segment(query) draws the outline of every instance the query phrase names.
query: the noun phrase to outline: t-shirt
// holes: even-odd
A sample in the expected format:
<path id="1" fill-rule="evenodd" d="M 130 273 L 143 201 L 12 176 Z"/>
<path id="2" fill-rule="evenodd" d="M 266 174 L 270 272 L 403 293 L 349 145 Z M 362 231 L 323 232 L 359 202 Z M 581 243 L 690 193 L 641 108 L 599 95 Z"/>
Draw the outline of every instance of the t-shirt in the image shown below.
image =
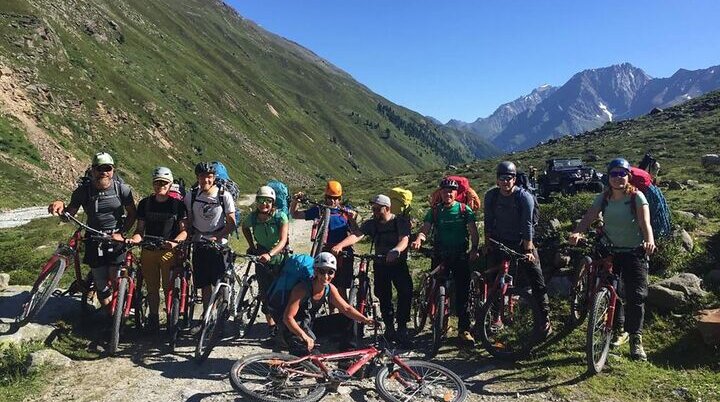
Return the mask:
<path id="1" fill-rule="evenodd" d="M 160 236 L 166 239 L 172 239 L 176 237 L 179 232 L 179 222 L 183 220 L 187 217 L 186 208 L 182 201 L 169 197 L 166 201 L 162 202 L 157 201 L 155 196 L 151 195 L 141 200 L 138 205 L 137 218 L 145 222 L 145 226 L 144 235 Z"/>
<path id="2" fill-rule="evenodd" d="M 603 230 L 616 248 L 635 248 L 642 245 L 643 237 L 638 222 L 632 213 L 630 208 L 631 196 L 626 194 L 622 199 L 616 200 L 610 199 L 603 213 Z M 635 198 L 635 207 L 648 204 L 647 200 L 643 193 L 638 191 Z M 593 207 L 601 209 L 605 193 L 597 195 L 593 203 Z"/>
<path id="3" fill-rule="evenodd" d="M 372 237 L 375 253 L 385 255 L 396 246 L 402 237 L 410 235 L 410 226 L 409 221 L 405 218 L 396 215 L 386 222 L 382 222 L 376 219 L 371 219 L 366 221 L 361 225 L 360 230 L 363 234 Z M 402 253 L 406 256 L 407 249 Z"/>
<path id="4" fill-rule="evenodd" d="M 466 226 L 471 223 L 475 225 L 476 219 L 474 211 L 470 208 L 466 206 L 465 214 L 461 210 L 461 204 L 456 201 L 448 208 L 443 204 L 436 206 L 437 212 L 437 218 L 433 220 L 433 207 L 425 215 L 424 222 L 430 223 L 434 225 L 435 241 L 434 247 L 436 250 L 451 251 L 466 251 L 468 247 L 468 240 L 469 234 Z"/>
<path id="5" fill-rule="evenodd" d="M 221 230 L 225 227 L 226 220 L 223 214 L 223 208 L 219 200 L 217 187 L 213 187 L 210 194 L 196 190 L 198 193 L 192 206 L 190 205 L 192 200 L 192 191 L 187 193 L 184 200 L 190 222 L 195 231 L 193 235 L 193 241 L 198 241 L 201 235 L 206 235 L 213 234 Z M 235 204 L 231 194 L 225 190 L 222 201 L 225 206 L 224 211 L 225 215 L 235 213 Z"/>
<path id="6" fill-rule="evenodd" d="M 328 228 L 329 228 L 327 243 L 333 245 L 338 243 L 347 237 L 349 230 L 349 226 L 348 219 L 345 213 L 340 210 L 341 209 L 330 208 L 330 216 Z M 305 211 L 305 220 L 312 220 L 320 218 L 320 207 L 314 206 Z M 350 208 L 352 207 L 348 206 L 346 207 Z"/>
<path id="7" fill-rule="evenodd" d="M 288 216 L 282 211 L 276 210 L 273 216 L 263 222 L 258 218 L 258 211 L 254 211 L 250 214 L 248 214 L 242 223 L 242 227 L 250 229 L 257 244 L 267 250 L 271 250 L 280 241 L 280 231 L 281 227 L 289 222 Z"/>
<path id="8" fill-rule="evenodd" d="M 87 224 L 92 228 L 105 231 L 121 229 L 123 224 L 123 216 L 125 212 L 125 207 L 134 205 L 134 201 L 132 191 L 128 185 L 113 181 L 109 188 L 103 190 L 99 190 L 91 183 L 77 187 L 72 193 L 70 203 L 67 208 L 78 209 L 81 205 L 87 216 Z"/>
<path id="9" fill-rule="evenodd" d="M 484 219 L 484 230 L 491 237 L 497 240 L 512 243 L 517 243 L 521 240 L 532 240 L 534 235 L 533 216 L 534 201 L 533 197 L 529 192 L 516 188 L 514 192 L 510 195 L 506 196 L 501 193 L 499 188 L 496 187 L 485 193 L 484 199 L 485 212 Z"/>

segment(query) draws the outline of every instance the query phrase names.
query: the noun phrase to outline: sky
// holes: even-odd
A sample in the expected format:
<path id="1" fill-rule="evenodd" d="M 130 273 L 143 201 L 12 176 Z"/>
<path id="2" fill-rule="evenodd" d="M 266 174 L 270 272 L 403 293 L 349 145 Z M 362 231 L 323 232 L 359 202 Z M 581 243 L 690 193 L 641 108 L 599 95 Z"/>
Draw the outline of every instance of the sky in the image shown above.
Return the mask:
<path id="1" fill-rule="evenodd" d="M 242 15 L 270 31 L 300 44 L 352 75 L 358 81 L 391 101 L 444 122 L 455 119 L 471 122 L 480 117 L 487 117 L 500 105 L 527 94 L 543 84 L 559 86 L 582 70 L 629 62 L 653 77 L 669 77 L 680 68 L 695 70 L 720 64 L 720 0 L 658 0 L 548 1 L 414 0 L 226 0 Z"/>

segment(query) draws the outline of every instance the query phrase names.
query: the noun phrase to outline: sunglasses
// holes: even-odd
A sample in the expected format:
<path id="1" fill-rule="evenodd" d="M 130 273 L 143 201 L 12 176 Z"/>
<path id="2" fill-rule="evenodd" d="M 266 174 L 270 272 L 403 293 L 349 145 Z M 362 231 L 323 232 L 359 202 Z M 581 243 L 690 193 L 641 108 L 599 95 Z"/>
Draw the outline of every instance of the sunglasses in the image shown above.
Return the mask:
<path id="1" fill-rule="evenodd" d="M 377 204 L 371 202 L 370 205 L 371 208 L 374 209 L 381 209 L 386 206 L 378 204 Z"/>
<path id="2" fill-rule="evenodd" d="M 512 175 L 502 175 L 497 177 L 497 180 L 502 181 L 510 181 L 516 178 Z"/>
<path id="3" fill-rule="evenodd" d="M 273 202 L 273 198 L 259 197 L 255 199 L 258 204 L 272 204 Z"/>
<path id="4" fill-rule="evenodd" d="M 170 185 L 171 183 L 166 181 L 160 180 L 155 180 L 154 182 L 153 180 L 153 185 L 158 186 L 163 186 Z"/>
<path id="5" fill-rule="evenodd" d="M 327 275 L 331 276 L 335 275 L 336 271 L 335 269 L 323 269 L 321 268 L 317 270 L 319 274 L 323 275 Z"/>
<path id="6" fill-rule="evenodd" d="M 95 170 L 99 172 L 109 172 L 113 170 L 113 166 L 111 165 L 98 165 L 100 166 L 95 166 Z"/>
<path id="7" fill-rule="evenodd" d="M 628 172 L 624 170 L 620 170 L 622 171 L 612 171 L 609 173 L 610 177 L 614 177 L 616 178 L 620 177 L 624 178 L 624 177 L 628 176 Z"/>
<path id="8" fill-rule="evenodd" d="M 325 198 L 325 199 L 336 200 L 340 200 L 341 197 L 339 196 L 330 196 L 326 195 Z"/>

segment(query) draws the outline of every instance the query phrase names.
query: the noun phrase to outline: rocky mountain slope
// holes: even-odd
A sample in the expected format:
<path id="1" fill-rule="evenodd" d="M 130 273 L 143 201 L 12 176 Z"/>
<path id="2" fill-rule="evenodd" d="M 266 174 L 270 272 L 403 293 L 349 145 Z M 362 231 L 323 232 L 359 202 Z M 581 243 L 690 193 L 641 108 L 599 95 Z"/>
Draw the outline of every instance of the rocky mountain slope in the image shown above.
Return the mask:
<path id="1" fill-rule="evenodd" d="M 478 138 L 440 127 L 416 113 L 387 101 L 306 48 L 266 31 L 217 0 L 162 0 L 150 2 L 135 0 L 10 0 L 0 3 L 0 169 L 2 173 L 0 207 L 39 202 L 69 190 L 93 153 L 102 149 L 115 154 L 121 172 L 131 184 L 141 185 L 154 165 L 167 165 L 188 179 L 195 161 L 217 159 L 227 163 L 233 177 L 249 190 L 272 176 L 300 185 L 332 177 L 348 180 L 361 175 L 392 174 L 421 170 L 496 153 L 495 147 Z M 18 179 L 31 186 L 15 186 Z"/>

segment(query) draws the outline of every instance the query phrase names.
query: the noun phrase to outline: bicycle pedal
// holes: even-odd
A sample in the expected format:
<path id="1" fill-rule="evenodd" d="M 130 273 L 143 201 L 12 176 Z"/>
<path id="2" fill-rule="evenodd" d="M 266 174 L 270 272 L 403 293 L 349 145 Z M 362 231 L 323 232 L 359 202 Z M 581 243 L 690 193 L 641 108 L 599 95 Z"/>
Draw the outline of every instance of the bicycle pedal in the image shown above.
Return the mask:
<path id="1" fill-rule="evenodd" d="M 336 382 L 341 382 L 348 381 L 351 377 L 345 370 L 341 370 L 338 369 L 330 371 L 329 376 L 331 381 Z"/>

